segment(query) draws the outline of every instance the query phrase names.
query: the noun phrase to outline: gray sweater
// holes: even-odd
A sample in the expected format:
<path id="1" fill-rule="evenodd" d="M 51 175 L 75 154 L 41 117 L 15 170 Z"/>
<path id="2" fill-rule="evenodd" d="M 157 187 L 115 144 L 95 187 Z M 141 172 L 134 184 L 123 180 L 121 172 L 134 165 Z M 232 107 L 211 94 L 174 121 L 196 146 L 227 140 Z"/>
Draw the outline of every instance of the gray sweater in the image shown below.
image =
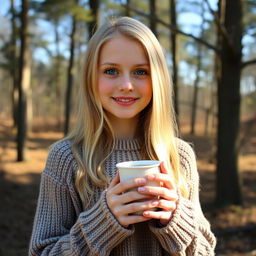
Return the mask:
<path id="1" fill-rule="evenodd" d="M 186 174 L 187 178 L 192 185 L 190 190 L 188 200 L 182 197 L 178 200 L 177 207 L 168 225 L 164 227 L 159 227 L 157 220 L 131 225 L 127 228 L 120 225 L 108 207 L 106 201 L 106 190 L 93 187 L 95 194 L 91 203 L 85 210 L 74 184 L 77 163 L 72 154 L 70 141 L 63 141 L 58 143 L 50 151 L 45 168 L 42 174 L 38 203 L 34 223 L 29 252 L 29 256 L 46 255 L 53 255 L 57 256 L 66 255 L 81 256 L 85 255 L 114 256 L 161 256 L 165 255 L 194 256 L 213 256 L 216 242 L 214 235 L 210 232 L 210 226 L 203 214 L 200 206 L 198 189 L 199 185 L 199 180 L 194 153 L 190 145 L 181 140 L 177 139 L 179 153 L 182 167 Z M 114 151 L 105 164 L 108 176 L 112 178 L 117 174 L 115 164 L 122 161 L 135 160 L 140 159 L 139 144 L 137 140 L 119 140 Z"/>

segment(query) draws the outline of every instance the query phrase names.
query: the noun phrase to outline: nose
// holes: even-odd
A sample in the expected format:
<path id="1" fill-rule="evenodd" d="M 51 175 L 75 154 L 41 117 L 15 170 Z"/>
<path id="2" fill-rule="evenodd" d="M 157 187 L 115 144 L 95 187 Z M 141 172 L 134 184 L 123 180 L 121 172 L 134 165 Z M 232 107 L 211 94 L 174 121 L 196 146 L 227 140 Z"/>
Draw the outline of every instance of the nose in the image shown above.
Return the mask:
<path id="1" fill-rule="evenodd" d="M 134 87 L 133 86 L 132 80 L 130 76 L 130 74 L 124 74 L 120 82 L 120 91 L 126 92 L 133 91 Z"/>

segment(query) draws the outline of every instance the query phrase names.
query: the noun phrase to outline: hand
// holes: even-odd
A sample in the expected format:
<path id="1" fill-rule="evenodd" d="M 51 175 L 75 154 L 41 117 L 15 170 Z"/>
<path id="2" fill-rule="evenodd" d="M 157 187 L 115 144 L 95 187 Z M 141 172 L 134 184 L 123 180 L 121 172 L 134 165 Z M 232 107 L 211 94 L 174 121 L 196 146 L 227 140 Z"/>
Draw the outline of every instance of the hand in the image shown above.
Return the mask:
<path id="1" fill-rule="evenodd" d="M 157 201 L 158 203 L 156 207 L 160 208 L 162 210 L 158 211 L 153 211 L 147 210 L 143 212 L 143 216 L 148 218 L 159 219 L 161 224 L 163 225 L 167 225 L 171 218 L 175 210 L 177 205 L 178 195 L 176 188 L 176 186 L 164 165 L 163 161 L 160 166 L 160 171 L 162 172 L 158 174 L 148 175 L 147 178 L 150 181 L 156 181 L 161 182 L 159 183 L 163 185 L 161 187 L 143 186 L 142 186 L 138 188 L 138 192 L 144 195 L 148 195 L 157 197 L 159 198 Z"/>
<path id="2" fill-rule="evenodd" d="M 135 191 L 137 190 L 129 191 L 130 190 L 145 185 L 147 181 L 145 178 L 137 178 L 121 182 L 120 181 L 119 172 L 111 182 L 107 190 L 106 197 L 108 206 L 112 213 L 118 221 L 122 226 L 127 227 L 131 224 L 143 222 L 148 220 L 152 218 L 140 215 L 132 215 L 139 211 L 144 211 L 154 207 L 159 203 L 154 198 L 150 199 L 148 195 L 144 195 Z M 139 202 L 138 200 L 144 200 Z"/>

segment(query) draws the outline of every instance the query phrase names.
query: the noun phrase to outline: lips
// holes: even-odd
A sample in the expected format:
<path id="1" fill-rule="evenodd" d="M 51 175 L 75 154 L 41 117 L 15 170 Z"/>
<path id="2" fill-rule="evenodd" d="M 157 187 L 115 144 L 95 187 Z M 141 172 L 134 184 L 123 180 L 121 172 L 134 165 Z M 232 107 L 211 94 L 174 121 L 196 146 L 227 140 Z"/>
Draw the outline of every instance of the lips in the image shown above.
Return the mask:
<path id="1" fill-rule="evenodd" d="M 139 99 L 140 98 L 132 97 L 112 97 L 113 100 L 117 103 L 121 105 L 130 105 L 134 103 L 135 101 Z"/>

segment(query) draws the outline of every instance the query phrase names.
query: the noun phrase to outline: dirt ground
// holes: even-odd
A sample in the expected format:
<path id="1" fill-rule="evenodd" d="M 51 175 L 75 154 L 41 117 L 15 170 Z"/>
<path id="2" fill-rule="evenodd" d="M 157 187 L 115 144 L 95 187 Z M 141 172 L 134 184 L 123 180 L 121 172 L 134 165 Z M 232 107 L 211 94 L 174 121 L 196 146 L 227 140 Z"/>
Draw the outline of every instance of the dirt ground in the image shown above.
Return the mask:
<path id="1" fill-rule="evenodd" d="M 29 150 L 28 155 L 29 159 L 25 162 L 16 162 L 16 146 L 14 134 L 11 123 L 0 117 L 0 203 L 1 207 L 0 214 L 0 256 L 26 256 L 37 200 L 39 190 L 40 174 L 44 167 L 49 147 L 52 143 L 62 137 L 61 133 L 57 132 L 55 127 L 51 123 L 40 126 L 34 127 L 33 132 L 29 134 L 28 145 Z M 244 207 L 233 206 L 223 209 L 218 209 L 214 208 L 215 175 L 214 154 L 214 140 L 205 136 L 189 136 L 185 134 L 183 136 L 186 140 L 193 143 L 197 154 L 199 171 L 201 180 L 201 201 L 206 216 L 211 223 L 213 231 L 217 237 L 218 241 L 216 251 L 216 255 L 221 256 L 256 256 L 256 156 L 256 119 L 247 122 L 242 125 L 242 138 L 241 153 L 239 162 L 243 183 Z"/>

